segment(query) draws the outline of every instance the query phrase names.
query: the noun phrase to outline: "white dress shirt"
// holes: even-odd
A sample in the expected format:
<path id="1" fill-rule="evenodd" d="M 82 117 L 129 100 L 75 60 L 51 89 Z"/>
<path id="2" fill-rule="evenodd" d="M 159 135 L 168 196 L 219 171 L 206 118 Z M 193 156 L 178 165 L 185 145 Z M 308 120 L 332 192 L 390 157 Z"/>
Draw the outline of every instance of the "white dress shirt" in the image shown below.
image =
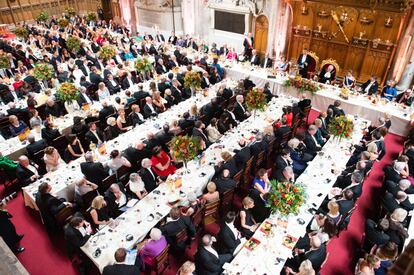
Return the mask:
<path id="1" fill-rule="evenodd" d="M 101 144 L 102 142 L 102 141 L 99 137 L 99 136 L 96 131 L 90 130 L 92 133 L 93 135 L 94 133 L 94 135 L 97 139 L 98 140 L 98 144 Z"/>

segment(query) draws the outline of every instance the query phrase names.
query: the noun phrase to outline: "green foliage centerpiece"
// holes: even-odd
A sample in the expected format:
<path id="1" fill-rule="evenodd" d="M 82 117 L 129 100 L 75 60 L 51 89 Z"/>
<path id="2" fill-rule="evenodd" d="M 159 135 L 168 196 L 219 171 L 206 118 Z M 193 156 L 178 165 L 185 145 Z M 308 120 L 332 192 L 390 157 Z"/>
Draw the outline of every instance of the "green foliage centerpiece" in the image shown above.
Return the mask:
<path id="1" fill-rule="evenodd" d="M 76 12 L 74 8 L 70 7 L 69 6 L 66 10 L 65 8 L 65 12 L 69 17 L 71 16 L 75 16 L 76 14 Z"/>
<path id="2" fill-rule="evenodd" d="M 255 87 L 247 93 L 245 101 L 247 107 L 249 111 L 253 111 L 255 116 L 257 110 L 260 111 L 264 111 L 267 105 L 266 96 L 264 93 L 263 89 Z"/>
<path id="3" fill-rule="evenodd" d="M 312 94 L 315 94 L 320 88 L 319 84 L 316 83 L 310 80 L 302 78 L 299 74 L 298 76 L 294 77 L 290 77 L 285 81 L 283 85 L 286 87 L 294 87 L 302 93 L 308 91 Z"/>
<path id="4" fill-rule="evenodd" d="M 304 189 L 301 185 L 293 183 L 287 182 L 279 182 L 276 180 L 270 180 L 271 188 L 270 195 L 267 202 L 267 207 L 270 208 L 272 213 L 278 213 L 283 216 L 287 216 L 291 214 L 298 214 L 301 206 L 305 203 L 306 194 Z"/>
<path id="5" fill-rule="evenodd" d="M 64 102 L 70 102 L 74 100 L 77 100 L 79 97 L 80 96 L 78 88 L 73 84 L 68 82 L 63 82 L 56 93 L 56 97 L 60 100 Z"/>
<path id="6" fill-rule="evenodd" d="M 63 17 L 61 17 L 60 19 L 59 17 L 58 23 L 59 27 L 63 28 L 63 29 L 67 27 L 69 24 L 69 20 L 67 18 Z"/>
<path id="7" fill-rule="evenodd" d="M 14 31 L 15 35 L 20 38 L 23 38 L 24 39 L 28 37 L 28 32 L 26 28 L 22 27 L 17 27 Z"/>
<path id="8" fill-rule="evenodd" d="M 187 163 L 195 158 L 198 154 L 201 148 L 200 139 L 196 137 L 185 135 L 187 136 L 177 136 L 172 139 L 171 146 L 171 152 L 175 160 L 184 162 L 184 164 L 187 170 Z"/>
<path id="9" fill-rule="evenodd" d="M 81 47 L 81 42 L 79 38 L 71 35 L 71 36 L 68 37 L 66 41 L 66 45 L 69 51 L 74 51 L 78 52 Z"/>
<path id="10" fill-rule="evenodd" d="M 41 23 L 42 22 L 46 22 L 49 18 L 49 14 L 47 12 L 43 11 L 36 17 L 37 22 Z"/>
<path id="11" fill-rule="evenodd" d="M 0 53 L 0 69 L 9 69 L 10 67 L 10 62 L 6 54 L 7 53 Z"/>
<path id="12" fill-rule="evenodd" d="M 54 73 L 54 69 L 52 65 L 47 63 L 37 63 L 34 68 L 34 77 L 39 80 L 43 81 L 47 81 L 51 79 L 53 77 Z"/>
<path id="13" fill-rule="evenodd" d="M 116 55 L 116 50 L 114 46 L 110 45 L 106 45 L 101 48 L 100 53 L 101 58 L 105 61 L 110 60 L 112 57 Z"/>
<path id="14" fill-rule="evenodd" d="M 97 16 L 95 12 L 88 12 L 86 15 L 86 19 L 88 22 L 95 21 L 97 20 Z"/>
<path id="15" fill-rule="evenodd" d="M 199 73 L 195 71 L 189 71 L 185 74 L 184 81 L 184 88 L 189 89 L 191 89 L 192 96 L 193 94 L 194 96 L 195 90 L 200 90 L 201 88 L 201 77 Z"/>
<path id="16" fill-rule="evenodd" d="M 152 63 L 150 62 L 148 58 L 138 58 L 140 59 L 136 59 L 135 64 L 135 68 L 138 74 L 139 73 L 148 73 L 152 71 L 153 67 Z"/>
<path id="17" fill-rule="evenodd" d="M 343 138 L 350 138 L 354 130 L 354 124 L 352 119 L 344 116 L 338 116 L 333 118 L 329 124 L 329 128 L 328 129 L 330 133 L 331 134 L 336 138 L 340 140 Z"/>

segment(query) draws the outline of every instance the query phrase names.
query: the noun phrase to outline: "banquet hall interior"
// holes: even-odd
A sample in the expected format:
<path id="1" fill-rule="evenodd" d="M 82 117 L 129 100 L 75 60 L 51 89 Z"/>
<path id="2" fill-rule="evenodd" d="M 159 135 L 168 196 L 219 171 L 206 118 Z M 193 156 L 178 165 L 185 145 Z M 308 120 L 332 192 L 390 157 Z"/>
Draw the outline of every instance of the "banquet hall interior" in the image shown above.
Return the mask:
<path id="1" fill-rule="evenodd" d="M 0 275 L 19 274 L 110 275 L 114 274 L 217 275 L 264 275 L 289 274 L 353 275 L 414 274 L 414 65 L 414 1 L 408 0 L 0 0 L 0 262 Z"/>

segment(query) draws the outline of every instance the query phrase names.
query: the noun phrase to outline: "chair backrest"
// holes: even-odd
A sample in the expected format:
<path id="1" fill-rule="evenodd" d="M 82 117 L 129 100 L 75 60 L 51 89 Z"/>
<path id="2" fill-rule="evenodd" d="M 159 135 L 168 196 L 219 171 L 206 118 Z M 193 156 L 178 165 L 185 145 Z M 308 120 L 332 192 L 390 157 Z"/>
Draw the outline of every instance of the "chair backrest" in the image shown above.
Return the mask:
<path id="1" fill-rule="evenodd" d="M 33 162 L 34 162 L 39 166 L 38 170 L 40 174 L 45 174 L 46 172 L 46 167 L 45 163 L 43 159 L 44 155 L 44 150 L 42 150 L 35 153 L 32 158 Z"/>
<path id="2" fill-rule="evenodd" d="M 222 194 L 221 205 L 221 214 L 222 216 L 230 210 L 231 210 L 234 196 L 234 189 L 229 189 Z"/>
<path id="3" fill-rule="evenodd" d="M 95 197 L 99 195 L 98 191 L 97 190 L 93 190 L 83 195 L 82 196 L 82 201 L 85 209 L 89 208 L 90 207 L 92 202 Z"/>
<path id="4" fill-rule="evenodd" d="M 238 187 L 240 183 L 242 178 L 243 172 L 243 170 L 240 170 L 240 171 L 236 173 L 233 177 L 233 179 L 236 183 Z"/>
<path id="5" fill-rule="evenodd" d="M 73 212 L 73 209 L 70 207 L 65 207 L 59 211 L 55 216 L 56 221 L 59 226 L 62 227 L 63 227 L 72 216 Z"/>
<path id="6" fill-rule="evenodd" d="M 220 200 L 217 200 L 217 201 L 206 203 L 204 213 L 204 224 L 207 225 L 213 223 L 218 219 L 219 213 Z"/>
<path id="7" fill-rule="evenodd" d="M 53 140 L 52 145 L 59 153 L 63 158 L 64 154 L 64 153 L 68 145 L 68 141 L 66 137 L 63 135 L 61 135 Z"/>
<path id="8" fill-rule="evenodd" d="M 188 237 L 187 232 L 187 228 L 183 228 L 183 229 L 179 231 L 176 235 L 175 239 L 175 243 L 176 245 L 183 242 L 187 241 Z"/>
<path id="9" fill-rule="evenodd" d="M 112 184 L 116 182 L 116 174 L 113 174 L 109 176 L 102 181 L 102 190 L 107 190 Z"/>
<path id="10" fill-rule="evenodd" d="M 164 249 L 155 259 L 156 264 L 155 267 L 156 271 L 155 269 L 156 274 L 162 274 L 165 269 L 169 266 L 168 254 L 169 250 L 169 244 L 167 244 L 167 245 Z"/>
<path id="11" fill-rule="evenodd" d="M 120 181 L 125 184 L 126 183 L 129 181 L 128 175 L 129 177 L 130 168 L 126 166 L 121 166 L 116 172 L 117 181 L 119 182 Z"/>
<path id="12" fill-rule="evenodd" d="M 191 219 L 192 221 L 192 223 L 197 230 L 197 232 L 199 228 L 201 228 L 200 224 L 201 225 L 203 221 L 204 210 L 204 206 L 199 206 L 193 214 Z"/>
<path id="13" fill-rule="evenodd" d="M 291 135 L 291 131 L 288 132 L 283 134 L 282 139 L 280 141 L 279 145 L 279 149 L 282 149 L 286 147 Z"/>

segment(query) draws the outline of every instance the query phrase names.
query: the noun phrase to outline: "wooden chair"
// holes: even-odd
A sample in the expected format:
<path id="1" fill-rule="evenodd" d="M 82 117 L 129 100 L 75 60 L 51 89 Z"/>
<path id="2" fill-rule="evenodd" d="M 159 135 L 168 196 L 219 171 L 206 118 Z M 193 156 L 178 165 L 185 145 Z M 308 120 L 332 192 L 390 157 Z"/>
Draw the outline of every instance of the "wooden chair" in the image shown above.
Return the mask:
<path id="1" fill-rule="evenodd" d="M 239 186 L 242 180 L 243 170 L 241 170 L 233 176 L 233 180 L 236 182 L 237 186 Z"/>
<path id="2" fill-rule="evenodd" d="M 116 183 L 117 177 L 116 179 L 116 174 L 113 174 L 109 176 L 102 181 L 102 187 L 101 187 L 104 191 L 108 189 L 113 183 Z"/>
<path id="3" fill-rule="evenodd" d="M 116 172 L 116 177 L 118 182 L 123 182 L 121 183 L 126 184 L 129 180 L 129 176 L 130 168 L 125 166 L 121 166 Z"/>
<path id="4" fill-rule="evenodd" d="M 345 215 L 341 218 L 337 225 L 338 229 L 337 231 L 337 235 L 338 237 L 341 231 L 347 230 L 351 217 L 357 206 L 357 204 L 355 204 L 353 208 Z"/>
<path id="5" fill-rule="evenodd" d="M 208 203 L 205 205 L 204 216 L 204 220 L 203 218 L 204 225 L 208 225 L 214 223 L 218 220 L 219 216 L 219 214 L 220 200 L 216 200 L 218 201 Z"/>
<path id="6" fill-rule="evenodd" d="M 63 135 L 61 135 L 53 140 L 52 145 L 59 153 L 61 156 L 63 158 L 68 145 L 68 141 L 66 137 Z"/>
<path id="7" fill-rule="evenodd" d="M 38 169 L 39 174 L 43 175 L 44 174 L 46 173 L 46 167 L 45 163 L 43 159 L 44 155 L 44 150 L 43 150 L 36 152 L 33 156 L 33 157 L 32 161 L 39 166 Z"/>
<path id="8" fill-rule="evenodd" d="M 174 242 L 176 247 L 178 247 L 180 243 L 183 243 L 187 241 L 188 239 L 187 228 L 183 228 L 182 230 L 177 233 L 175 238 L 175 242 Z"/>
<path id="9" fill-rule="evenodd" d="M 69 220 L 72 216 L 73 212 L 73 209 L 70 207 L 66 206 L 66 207 L 60 210 L 55 216 L 56 221 L 58 226 L 61 227 L 63 227 Z"/>
<path id="10" fill-rule="evenodd" d="M 278 149 L 277 147 L 277 152 L 279 152 L 283 149 L 286 148 L 288 142 L 291 137 L 292 131 L 290 131 L 288 132 L 283 135 L 281 140 L 280 141 Z"/>
<path id="11" fill-rule="evenodd" d="M 168 260 L 169 253 L 168 255 L 169 250 L 169 246 L 168 243 L 166 247 L 155 259 L 155 263 L 154 270 L 156 274 L 156 275 L 161 274 L 162 274 L 169 265 L 169 258 Z"/>
<path id="12" fill-rule="evenodd" d="M 99 195 L 98 191 L 97 190 L 93 190 L 83 195 L 82 196 L 82 201 L 85 209 L 89 208 L 90 207 L 92 202 L 95 197 Z"/>
<path id="13" fill-rule="evenodd" d="M 220 209 L 221 217 L 225 217 L 223 216 L 232 209 L 232 205 L 234 197 L 234 189 L 232 189 L 225 191 L 222 195 Z"/>
<path id="14" fill-rule="evenodd" d="M 193 214 L 191 218 L 192 223 L 196 229 L 196 231 L 199 231 L 200 227 L 201 229 L 202 227 L 204 212 L 204 206 L 201 206 L 197 208 L 197 209 Z"/>
<path id="15" fill-rule="evenodd" d="M 239 189 L 242 195 L 246 195 L 248 193 L 252 179 L 251 173 L 252 169 L 252 165 L 254 158 L 254 156 L 252 156 L 246 163 L 245 167 L 243 171 L 243 180 L 241 184 L 239 185 Z"/>

